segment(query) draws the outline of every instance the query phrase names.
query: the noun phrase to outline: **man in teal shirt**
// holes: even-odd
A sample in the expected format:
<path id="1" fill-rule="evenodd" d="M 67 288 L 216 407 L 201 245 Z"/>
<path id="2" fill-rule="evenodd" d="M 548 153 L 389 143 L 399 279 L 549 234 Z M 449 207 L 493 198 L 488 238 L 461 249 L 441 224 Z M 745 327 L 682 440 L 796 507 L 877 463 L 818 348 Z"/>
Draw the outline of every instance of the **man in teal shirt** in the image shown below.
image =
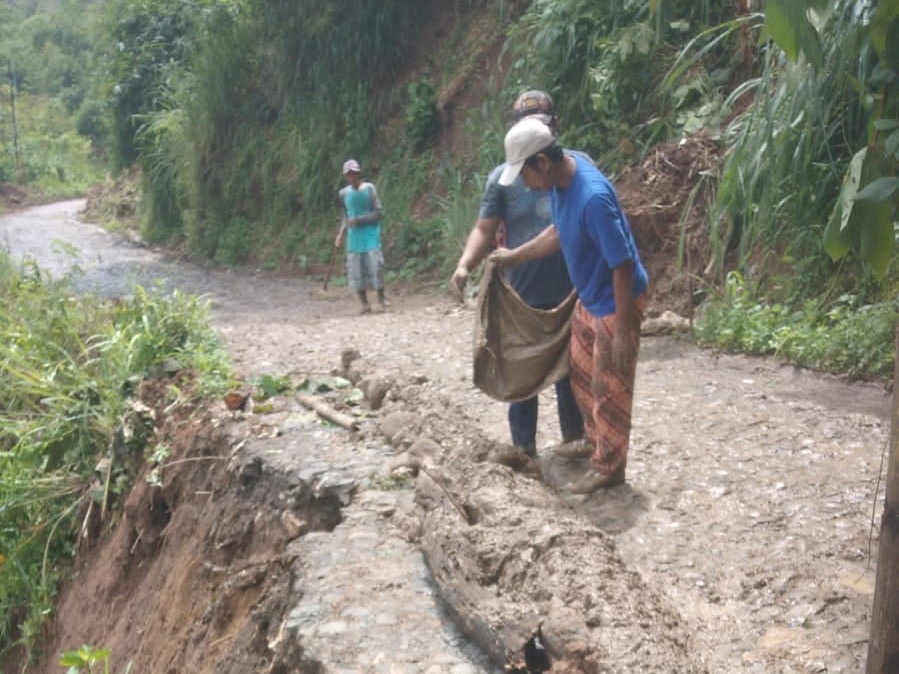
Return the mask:
<path id="1" fill-rule="evenodd" d="M 345 236 L 347 247 L 347 271 L 348 283 L 357 293 L 362 304 L 361 313 L 369 313 L 371 309 L 367 295 L 367 288 L 376 289 L 380 306 L 385 309 L 389 307 L 384 288 L 384 262 L 381 244 L 381 229 L 382 207 L 375 186 L 362 180 L 360 163 L 354 159 L 348 159 L 343 166 L 343 173 L 347 185 L 339 191 L 339 201 L 344 213 L 340 230 L 335 241 L 335 246 L 341 247 Z"/>

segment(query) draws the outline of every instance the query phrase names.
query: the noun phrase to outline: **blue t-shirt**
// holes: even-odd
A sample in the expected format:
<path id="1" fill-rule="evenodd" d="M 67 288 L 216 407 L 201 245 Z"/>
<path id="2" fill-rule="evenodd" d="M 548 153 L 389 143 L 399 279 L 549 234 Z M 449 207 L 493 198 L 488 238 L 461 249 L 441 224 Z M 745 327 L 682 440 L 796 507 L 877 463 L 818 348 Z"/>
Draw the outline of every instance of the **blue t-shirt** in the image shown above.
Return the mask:
<path id="1" fill-rule="evenodd" d="M 382 209 L 375 187 L 372 183 L 362 182 L 356 191 L 349 184 L 339 191 L 339 197 L 347 219 L 360 217 Z M 363 224 L 347 229 L 347 253 L 364 253 L 381 247 L 381 228 L 380 221 L 372 223 Z"/>
<path id="2" fill-rule="evenodd" d="M 613 269 L 631 259 L 634 263 L 634 296 L 644 293 L 648 285 L 648 275 L 642 264 L 629 224 L 620 206 L 613 185 L 602 172 L 581 156 L 569 152 L 575 159 L 577 168 L 571 183 L 566 189 L 554 188 L 551 193 L 552 211 L 571 278 L 586 309 L 594 316 L 605 316 L 615 313 Z"/>
<path id="3" fill-rule="evenodd" d="M 505 164 L 501 164 L 492 171 L 487 180 L 479 212 L 479 218 L 497 218 L 505 222 L 506 247 L 514 248 L 534 238 L 552 223 L 552 212 L 549 192 L 534 191 L 526 187 L 520 176 L 510 186 L 499 186 L 498 181 Z M 562 253 L 558 252 L 549 256 L 512 267 L 506 271 L 506 279 L 528 305 L 538 307 L 551 307 L 557 305 L 571 292 L 572 286 Z"/>

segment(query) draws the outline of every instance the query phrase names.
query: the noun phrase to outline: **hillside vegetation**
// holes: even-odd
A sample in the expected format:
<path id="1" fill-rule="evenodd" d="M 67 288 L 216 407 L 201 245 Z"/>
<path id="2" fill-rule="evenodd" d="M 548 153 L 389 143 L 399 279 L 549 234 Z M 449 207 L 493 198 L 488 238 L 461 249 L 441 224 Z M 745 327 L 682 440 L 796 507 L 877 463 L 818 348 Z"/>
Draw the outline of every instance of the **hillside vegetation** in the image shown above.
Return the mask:
<path id="1" fill-rule="evenodd" d="M 108 170 L 126 186 L 139 180 L 137 213 L 143 237 L 218 263 L 290 270 L 330 259 L 337 212 L 335 201 L 343 159 L 358 157 L 386 203 L 387 258 L 394 276 L 446 276 L 472 223 L 486 173 L 501 157 L 509 103 L 523 88 L 540 87 L 554 94 L 566 144 L 589 152 L 612 177 L 619 177 L 656 153 L 656 163 L 671 163 L 660 151 L 699 136 L 716 147 L 714 161 L 687 175 L 687 191 L 658 192 L 652 183 L 634 184 L 624 200 L 634 212 L 664 204 L 669 259 L 662 276 L 683 278 L 700 307 L 696 336 L 703 344 L 755 353 L 772 353 L 798 364 L 863 377 L 889 376 L 892 369 L 897 280 L 894 256 L 899 125 L 896 107 L 899 1 L 813 0 L 805 9 L 784 1 L 743 2 L 544 0 L 398 0 L 349 6 L 317 0 L 262 2 L 258 0 L 115 0 L 6 4 L 0 15 L 0 51 L 8 73 L 0 131 L 0 181 L 27 184 L 48 198 L 82 194 Z"/>
<path id="2" fill-rule="evenodd" d="M 341 163 L 357 157 L 388 207 L 385 226 L 391 274 L 446 279 L 474 219 L 485 176 L 501 158 L 510 101 L 524 88 L 542 87 L 556 99 L 566 145 L 588 151 L 622 186 L 635 215 L 666 231 L 664 278 L 681 278 L 699 307 L 694 337 L 707 346 L 776 355 L 801 365 L 859 377 L 888 377 L 893 370 L 898 282 L 894 255 L 899 135 L 896 74 L 899 69 L 899 0 L 752 3 L 685 0 L 398 0 L 351 3 L 320 0 L 64 0 L 6 3 L 0 9 L 0 144 L 0 193 L 14 183 L 45 199 L 85 194 L 91 187 L 139 181 L 137 214 L 143 237 L 218 263 L 290 270 L 331 257 Z M 208 369 L 224 370 L 203 326 L 202 311 L 190 300 L 141 295 L 121 305 L 89 308 L 97 323 L 84 325 L 66 294 L 28 265 L 18 270 L 3 257 L 4 323 L 0 441 L 3 450 L 4 532 L 16 532 L 0 556 L 0 650 L 35 639 L 56 584 L 43 558 L 68 555 L 71 545 L 49 543 L 50 529 L 74 533 L 90 502 L 84 486 L 126 415 L 132 386 L 183 347 L 187 334 L 200 336 L 198 357 Z M 686 181 L 671 187 L 658 169 L 693 147 L 704 153 L 702 165 L 687 157 Z M 159 327 L 141 321 L 147 314 L 160 316 Z M 65 348 L 51 355 L 40 350 L 52 344 Z"/>
<path id="3" fill-rule="evenodd" d="M 334 197 L 344 158 L 358 157 L 386 203 L 387 254 L 394 275 L 447 274 L 473 220 L 484 177 L 501 156 L 509 102 L 526 86 L 547 89 L 556 98 L 567 146 L 585 149 L 613 178 L 661 145 L 699 134 L 719 145 L 721 161 L 698 174 L 681 212 L 702 217 L 702 251 L 689 251 L 683 241 L 671 261 L 709 308 L 700 340 L 725 348 L 780 355 L 801 364 L 865 376 L 889 375 L 895 302 L 894 233 L 897 137 L 895 43 L 897 0 L 877 3 L 817 0 L 805 11 L 790 3 L 575 0 L 412 0 L 362 3 L 348 12 L 342 3 L 241 0 L 115 0 L 86 4 L 69 0 L 52 12 L 46 6 L 6 7 L 0 36 L 10 75 L 9 99 L 19 102 L 17 150 L 0 161 L 0 179 L 36 184 L 50 195 L 82 192 L 103 167 L 140 181 L 138 216 L 144 237 L 220 263 L 290 269 L 329 259 L 337 215 Z M 874 337 L 863 324 L 845 325 L 864 306 L 876 317 Z M 822 356 L 833 334 L 844 351 L 839 357 Z M 10 148 L 9 124 L 3 124 L 4 144 Z"/>

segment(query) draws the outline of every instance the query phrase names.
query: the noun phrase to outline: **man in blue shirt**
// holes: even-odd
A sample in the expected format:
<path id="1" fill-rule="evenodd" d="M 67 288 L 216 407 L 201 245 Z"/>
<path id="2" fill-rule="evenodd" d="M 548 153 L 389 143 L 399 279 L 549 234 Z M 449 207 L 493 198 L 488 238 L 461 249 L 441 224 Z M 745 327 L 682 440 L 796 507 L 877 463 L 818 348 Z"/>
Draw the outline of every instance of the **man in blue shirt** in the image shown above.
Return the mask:
<path id="1" fill-rule="evenodd" d="M 623 484 L 630 434 L 634 384 L 640 337 L 640 325 L 647 302 L 648 275 L 641 262 L 634 238 L 610 181 L 590 162 L 560 147 L 551 128 L 538 119 L 526 118 L 514 125 L 505 136 L 506 166 L 498 182 L 503 186 L 521 180 L 533 190 L 550 190 L 554 226 L 516 249 L 499 249 L 490 257 L 502 266 L 521 264 L 561 250 L 579 299 L 572 320 L 570 359 L 572 387 L 584 417 L 586 434 L 590 446 L 593 471 L 571 486 L 573 492 L 584 493 Z"/>
<path id="2" fill-rule="evenodd" d="M 461 298 L 469 274 L 487 255 L 497 242 L 499 229 L 503 228 L 503 246 L 516 247 L 536 237 L 552 223 L 549 192 L 528 189 L 519 178 L 508 185 L 500 185 L 499 178 L 506 166 L 502 164 L 493 169 L 487 180 L 477 221 L 469 235 L 450 283 Z M 559 305 L 571 292 L 572 286 L 562 253 L 556 253 L 515 267 L 506 273 L 511 286 L 529 306 L 540 309 L 551 309 Z M 526 400 L 510 403 L 508 417 L 513 444 L 521 452 L 529 456 L 536 456 L 536 439 L 538 412 L 538 396 Z M 555 384 L 558 414 L 564 443 L 583 438 L 583 421 L 566 376 Z M 556 124 L 552 99 L 544 91 L 532 90 L 520 94 L 513 106 L 514 119 L 533 118 L 550 125 Z"/>

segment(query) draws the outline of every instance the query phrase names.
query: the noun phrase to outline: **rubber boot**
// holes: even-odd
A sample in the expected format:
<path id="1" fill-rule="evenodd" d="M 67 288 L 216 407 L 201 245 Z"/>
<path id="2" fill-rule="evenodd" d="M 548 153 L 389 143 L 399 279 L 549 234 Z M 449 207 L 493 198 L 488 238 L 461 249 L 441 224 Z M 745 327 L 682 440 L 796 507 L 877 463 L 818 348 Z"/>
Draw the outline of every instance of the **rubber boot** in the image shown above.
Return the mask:
<path id="1" fill-rule="evenodd" d="M 570 489 L 572 493 L 581 494 L 589 494 L 601 489 L 606 489 L 615 487 L 625 483 L 625 467 L 622 466 L 613 473 L 609 474 L 601 474 L 592 470 L 575 482 L 571 484 Z"/>
<path id="2" fill-rule="evenodd" d="M 362 314 L 366 314 L 371 312 L 371 306 L 368 300 L 366 290 L 362 290 L 358 291 L 358 295 L 361 302 L 362 306 L 360 313 Z"/>
<path id="3" fill-rule="evenodd" d="M 383 309 L 387 309 L 391 306 L 390 302 L 386 298 L 385 293 L 385 289 L 382 287 L 377 290 L 378 301 L 380 305 Z"/>

